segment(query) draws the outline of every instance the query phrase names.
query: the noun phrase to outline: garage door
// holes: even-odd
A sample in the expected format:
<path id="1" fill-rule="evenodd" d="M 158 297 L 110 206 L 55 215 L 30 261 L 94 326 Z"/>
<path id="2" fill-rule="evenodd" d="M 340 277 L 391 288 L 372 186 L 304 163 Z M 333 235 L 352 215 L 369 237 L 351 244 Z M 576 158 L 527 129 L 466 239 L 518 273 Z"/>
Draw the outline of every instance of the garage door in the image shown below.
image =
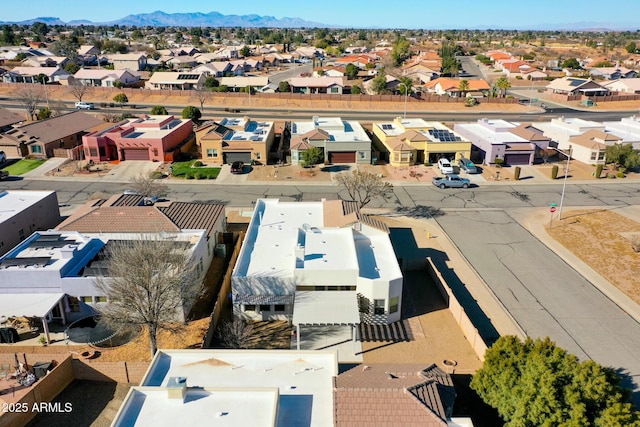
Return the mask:
<path id="1" fill-rule="evenodd" d="M 124 152 L 124 160 L 150 160 L 149 151 L 148 149 L 125 149 Z"/>
<path id="2" fill-rule="evenodd" d="M 529 163 L 530 158 L 530 154 L 509 154 L 505 155 L 505 163 L 509 165 L 528 165 Z"/>
<path id="3" fill-rule="evenodd" d="M 225 164 L 230 164 L 234 162 L 239 161 L 246 163 L 250 163 L 251 159 L 251 154 L 250 152 L 246 152 L 238 153 L 228 152 L 230 153 L 224 153 L 223 155 L 223 159 Z"/>
<path id="4" fill-rule="evenodd" d="M 356 163 L 356 152 L 329 152 L 329 163 Z"/>

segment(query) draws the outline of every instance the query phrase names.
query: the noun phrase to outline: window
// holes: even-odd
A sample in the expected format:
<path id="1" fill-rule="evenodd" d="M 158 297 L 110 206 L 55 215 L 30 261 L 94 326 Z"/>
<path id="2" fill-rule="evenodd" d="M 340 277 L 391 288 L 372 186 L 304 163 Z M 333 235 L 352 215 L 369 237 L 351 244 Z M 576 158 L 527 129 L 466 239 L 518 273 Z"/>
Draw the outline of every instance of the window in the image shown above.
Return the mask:
<path id="1" fill-rule="evenodd" d="M 361 151 L 359 152 L 360 158 L 361 159 L 366 159 L 366 153 L 365 151 Z"/>
<path id="2" fill-rule="evenodd" d="M 256 310 L 256 306 L 252 304 L 246 304 L 248 305 L 244 305 L 244 311 L 247 312 L 255 312 Z"/>
<path id="3" fill-rule="evenodd" d="M 105 296 L 99 296 L 95 298 L 95 299 L 97 303 L 106 303 L 107 301 L 107 297 Z"/>
<path id="4" fill-rule="evenodd" d="M 605 160 L 606 153 L 604 152 L 599 152 L 598 155 L 598 160 Z"/>
<path id="5" fill-rule="evenodd" d="M 24 229 L 23 230 L 22 228 L 18 230 L 18 233 L 20 240 L 24 240 L 25 236 Z"/>
<path id="6" fill-rule="evenodd" d="M 395 296 L 397 297 L 393 297 L 390 299 L 390 303 L 389 312 L 391 313 L 395 313 L 398 311 L 399 297 Z"/>
<path id="7" fill-rule="evenodd" d="M 278 304 L 274 305 L 274 312 L 285 312 L 285 305 L 283 304 Z"/>
<path id="8" fill-rule="evenodd" d="M 331 93 L 335 94 L 338 93 L 339 89 L 338 87 L 332 87 L 331 89 Z"/>
<path id="9" fill-rule="evenodd" d="M 89 304 L 93 303 L 93 297 L 89 296 L 81 296 L 80 299 L 81 302 Z"/>
<path id="10" fill-rule="evenodd" d="M 590 159 L 591 161 L 595 161 L 597 158 L 598 153 L 596 152 L 592 152 L 591 155 Z"/>
<path id="11" fill-rule="evenodd" d="M 218 150 L 216 149 L 208 148 L 207 151 L 207 157 L 211 158 L 219 156 L 218 155 Z"/>
<path id="12" fill-rule="evenodd" d="M 32 145 L 31 148 L 32 153 L 37 154 L 41 154 L 42 152 L 42 146 L 38 145 Z"/>
<path id="13" fill-rule="evenodd" d="M 93 147 L 91 147 L 90 149 L 89 147 L 90 156 L 97 156 L 98 153 L 97 148 Z"/>
<path id="14" fill-rule="evenodd" d="M 385 300 L 383 299 L 375 299 L 374 302 L 374 315 L 383 315 L 385 312 Z"/>
<path id="15" fill-rule="evenodd" d="M 259 306 L 260 312 L 267 312 L 271 311 L 271 306 L 269 305 L 262 304 L 260 305 Z"/>
<path id="16" fill-rule="evenodd" d="M 79 302 L 78 298 L 70 296 L 69 298 L 68 296 L 69 309 L 70 307 L 71 312 L 78 312 L 80 311 Z"/>

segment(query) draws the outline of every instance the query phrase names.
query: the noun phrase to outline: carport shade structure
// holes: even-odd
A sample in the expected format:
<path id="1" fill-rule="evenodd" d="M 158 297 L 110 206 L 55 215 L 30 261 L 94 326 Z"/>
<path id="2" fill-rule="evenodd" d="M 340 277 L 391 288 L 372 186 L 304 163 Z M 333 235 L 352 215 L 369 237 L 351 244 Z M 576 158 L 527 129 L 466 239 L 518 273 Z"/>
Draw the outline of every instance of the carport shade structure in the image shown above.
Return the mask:
<path id="1" fill-rule="evenodd" d="M 300 350 L 300 325 L 347 325 L 351 326 L 353 340 L 357 341 L 357 327 L 360 323 L 357 295 L 355 291 L 298 291 L 295 295 L 293 317 L 293 323 L 296 327 L 296 340 L 297 350 Z"/>
<path id="2" fill-rule="evenodd" d="M 32 294 L 0 294 L 0 317 L 21 317 L 28 316 L 41 318 L 47 343 L 50 343 L 49 331 L 46 319 L 47 315 L 61 302 L 65 295 L 64 293 L 40 293 Z M 64 310 L 61 310 L 62 315 L 64 321 Z"/>

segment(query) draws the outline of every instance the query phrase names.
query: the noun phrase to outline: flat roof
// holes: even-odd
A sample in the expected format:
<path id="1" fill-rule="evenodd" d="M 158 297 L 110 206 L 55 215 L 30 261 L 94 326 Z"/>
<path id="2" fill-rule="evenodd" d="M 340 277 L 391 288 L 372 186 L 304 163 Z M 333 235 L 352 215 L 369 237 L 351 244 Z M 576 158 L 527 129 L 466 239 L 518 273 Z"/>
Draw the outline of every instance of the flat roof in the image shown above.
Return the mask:
<path id="1" fill-rule="evenodd" d="M 294 325 L 323 325 L 328 324 L 351 325 L 359 324 L 360 320 L 357 297 L 357 291 L 297 291 L 295 295 L 293 322 Z"/>
<path id="2" fill-rule="evenodd" d="M 471 138 L 470 136 L 465 137 L 472 140 L 477 138 L 488 142 L 493 145 L 499 145 L 516 142 L 530 142 L 525 139 L 514 134 L 508 131 L 495 131 L 478 123 L 463 123 L 459 124 L 456 124 L 456 130 L 463 130 L 467 133 L 472 135 L 476 138 Z M 502 120 L 493 122 L 500 122 L 509 123 Z"/>
<path id="3" fill-rule="evenodd" d="M 20 317 L 24 316 L 43 317 L 47 315 L 58 303 L 64 297 L 65 293 L 32 293 L 6 294 L 2 293 L 0 300 L 0 317 Z"/>
<path id="4" fill-rule="evenodd" d="M 153 360 L 139 387 L 134 387 L 127 397 L 114 421 L 113 426 L 146 425 L 209 425 L 252 426 L 255 415 L 256 425 L 274 425 L 265 421 L 270 419 L 272 413 L 269 407 L 277 390 L 277 417 L 275 425 L 284 427 L 333 426 L 333 377 L 338 374 L 337 356 L 334 350 L 297 351 L 291 350 L 159 350 Z M 186 378 L 187 391 L 184 399 L 169 399 L 167 389 L 174 378 Z M 257 413 L 253 414 L 255 402 Z M 218 416 L 221 411 L 228 414 Z"/>
<path id="5" fill-rule="evenodd" d="M 141 425 L 164 426 L 173 426 L 177 425 L 193 427 L 198 426 L 234 426 L 271 427 L 275 425 L 277 414 L 278 388 L 264 389 L 227 389 L 215 388 L 191 389 L 186 392 L 185 399 L 169 399 L 166 390 L 153 387 L 133 387 L 125 402 L 126 409 L 113 425 L 119 427 Z"/>
<path id="6" fill-rule="evenodd" d="M 15 190 L 8 190 L 4 191 L 0 191 L 0 224 L 19 214 L 24 210 L 38 203 L 52 194 L 55 194 L 55 191 L 37 191 Z"/>
<path id="7" fill-rule="evenodd" d="M 366 142 L 370 143 L 371 141 L 361 124 L 356 121 L 343 120 L 339 117 L 319 117 L 315 116 L 311 121 L 296 121 L 292 123 L 291 131 L 292 137 L 303 135 L 315 129 L 320 129 L 329 133 L 332 142 Z"/>

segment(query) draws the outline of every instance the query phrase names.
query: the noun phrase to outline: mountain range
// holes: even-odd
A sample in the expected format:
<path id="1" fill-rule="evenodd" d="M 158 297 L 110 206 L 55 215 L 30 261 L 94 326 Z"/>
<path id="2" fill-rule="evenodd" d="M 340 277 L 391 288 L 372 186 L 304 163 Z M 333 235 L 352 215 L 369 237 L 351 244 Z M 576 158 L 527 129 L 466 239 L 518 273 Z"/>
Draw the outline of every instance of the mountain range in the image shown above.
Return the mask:
<path id="1" fill-rule="evenodd" d="M 40 17 L 18 22 L 0 22 L 0 24 L 11 24 L 30 25 L 36 22 L 42 22 L 48 25 L 107 25 L 148 26 L 211 27 L 255 27 L 278 28 L 327 28 L 336 26 L 309 21 L 294 17 L 286 17 L 279 19 L 272 16 L 261 16 L 253 14 L 247 15 L 224 15 L 217 12 L 203 13 L 198 12 L 192 13 L 167 13 L 160 11 L 150 13 L 132 14 L 118 20 L 107 22 L 93 22 L 86 20 L 74 20 L 66 22 L 56 17 Z"/>

